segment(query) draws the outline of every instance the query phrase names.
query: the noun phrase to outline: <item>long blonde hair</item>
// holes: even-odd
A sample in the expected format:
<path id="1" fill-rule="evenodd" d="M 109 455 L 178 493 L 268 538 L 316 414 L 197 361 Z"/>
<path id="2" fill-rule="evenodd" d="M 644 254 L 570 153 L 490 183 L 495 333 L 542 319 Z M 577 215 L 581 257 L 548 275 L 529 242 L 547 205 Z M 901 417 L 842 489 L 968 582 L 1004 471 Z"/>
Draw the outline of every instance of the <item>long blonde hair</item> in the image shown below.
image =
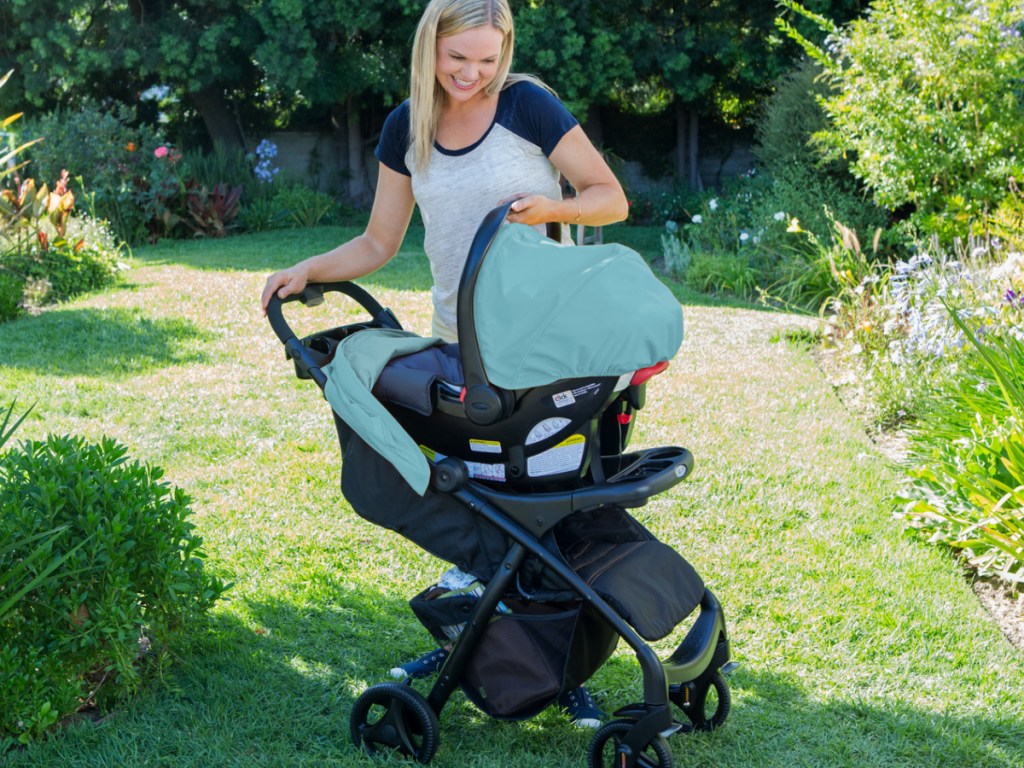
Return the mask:
<path id="1" fill-rule="evenodd" d="M 512 13 L 506 0 L 431 0 L 419 22 L 413 42 L 410 82 L 410 143 L 412 147 L 415 166 L 419 172 L 427 172 L 444 100 L 444 92 L 436 76 L 436 47 L 438 38 L 451 36 L 484 26 L 491 26 L 503 33 L 504 37 L 495 77 L 484 90 L 488 97 L 494 96 L 508 84 L 521 80 L 528 80 L 544 85 L 528 75 L 510 74 L 514 42 L 514 27 Z"/>

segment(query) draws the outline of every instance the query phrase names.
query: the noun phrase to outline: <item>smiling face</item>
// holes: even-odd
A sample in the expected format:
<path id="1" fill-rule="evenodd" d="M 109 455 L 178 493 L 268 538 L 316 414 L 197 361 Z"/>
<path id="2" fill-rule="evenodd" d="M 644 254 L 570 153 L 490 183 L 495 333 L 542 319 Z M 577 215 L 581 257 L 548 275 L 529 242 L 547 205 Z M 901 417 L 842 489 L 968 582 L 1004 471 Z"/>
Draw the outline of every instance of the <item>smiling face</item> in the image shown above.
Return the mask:
<path id="1" fill-rule="evenodd" d="M 448 98 L 460 102 L 466 102 L 484 95 L 484 89 L 493 81 L 498 70 L 504 41 L 504 34 L 493 26 L 483 26 L 464 31 L 454 35 L 438 38 L 436 48 L 436 77 Z"/>

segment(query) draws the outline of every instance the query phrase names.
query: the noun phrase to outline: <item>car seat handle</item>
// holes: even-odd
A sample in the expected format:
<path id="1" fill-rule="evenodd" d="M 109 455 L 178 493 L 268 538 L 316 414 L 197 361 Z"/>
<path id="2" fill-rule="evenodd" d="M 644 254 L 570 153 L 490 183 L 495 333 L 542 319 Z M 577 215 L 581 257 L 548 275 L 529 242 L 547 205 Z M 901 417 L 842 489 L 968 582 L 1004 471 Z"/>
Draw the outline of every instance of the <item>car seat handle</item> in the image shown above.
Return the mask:
<path id="1" fill-rule="evenodd" d="M 489 249 L 511 208 L 512 200 L 491 210 L 484 218 L 473 239 L 461 277 L 457 298 L 457 326 L 462 367 L 466 391 L 464 400 L 467 418 L 477 424 L 484 425 L 493 424 L 508 415 L 514 403 L 511 393 L 494 386 L 488 381 L 476 333 L 475 310 L 475 294 L 476 284 Z"/>

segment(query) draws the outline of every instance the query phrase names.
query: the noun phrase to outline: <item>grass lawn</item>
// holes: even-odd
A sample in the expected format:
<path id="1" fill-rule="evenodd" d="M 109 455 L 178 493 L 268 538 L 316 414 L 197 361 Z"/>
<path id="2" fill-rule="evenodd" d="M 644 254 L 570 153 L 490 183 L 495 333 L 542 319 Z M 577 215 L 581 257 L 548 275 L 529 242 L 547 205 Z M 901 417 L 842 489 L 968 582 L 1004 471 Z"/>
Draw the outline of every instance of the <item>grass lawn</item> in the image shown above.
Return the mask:
<path id="1" fill-rule="evenodd" d="M 152 685 L 102 724 L 78 724 L 7 758 L 9 768 L 137 766 L 368 766 L 382 763 L 354 752 L 348 734 L 349 707 L 366 686 L 386 679 L 386 669 L 432 646 L 405 603 L 446 567 L 395 534 L 372 526 L 353 514 L 338 490 L 339 453 L 328 407 L 313 384 L 297 380 L 257 305 L 265 274 L 352 235 L 352 230 L 324 228 L 234 237 L 220 242 L 169 242 L 138 250 L 125 286 L 0 326 L 0 403 L 36 404 L 17 437 L 40 437 L 50 431 L 119 438 L 134 458 L 162 466 L 170 482 L 188 491 L 213 569 L 235 584 L 204 630 L 187 639 L 163 685 Z M 1020 768 L 1024 763 L 1024 677 L 1021 654 L 1001 636 L 950 557 L 902 533 L 888 501 L 900 477 L 839 402 L 806 348 L 784 338 L 811 322 L 805 318 L 718 304 L 673 286 L 686 307 L 687 339 L 671 368 L 652 382 L 633 443 L 638 446 L 685 444 L 697 457 L 694 476 L 636 513 L 643 523 L 690 559 L 724 605 L 738 669 L 732 676 L 733 714 L 720 732 L 674 737 L 671 742 L 677 765 L 711 767 L 791 766 Z M 458 692 L 442 715 L 438 768 L 583 766 L 589 737 L 551 710 L 526 723 L 497 722 L 481 715 Z M 391 264 L 362 282 L 412 330 L 428 331 L 430 274 L 419 249 L 411 244 Z M 639 697 L 637 664 L 622 648 L 591 681 L 594 694 L 608 712 Z M 337 301 L 312 310 L 289 304 L 294 326 L 308 331 L 349 321 L 360 314 Z M 657 235 L 621 229 L 605 239 L 637 239 L 649 257 Z"/>

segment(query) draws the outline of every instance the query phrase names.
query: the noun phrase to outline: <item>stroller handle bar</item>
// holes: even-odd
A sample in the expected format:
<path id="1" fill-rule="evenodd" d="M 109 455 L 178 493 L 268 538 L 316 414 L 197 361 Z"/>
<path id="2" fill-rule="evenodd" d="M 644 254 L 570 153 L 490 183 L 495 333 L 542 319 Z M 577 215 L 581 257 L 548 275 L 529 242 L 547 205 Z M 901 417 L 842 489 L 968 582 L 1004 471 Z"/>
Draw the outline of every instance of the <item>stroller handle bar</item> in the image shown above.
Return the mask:
<path id="1" fill-rule="evenodd" d="M 326 376 L 320 369 L 320 365 L 307 348 L 298 338 L 284 317 L 282 305 L 295 301 L 300 301 L 307 306 L 316 306 L 323 303 L 325 293 L 336 292 L 344 294 L 354 299 L 370 314 L 374 321 L 384 327 L 401 328 L 393 314 L 364 289 L 349 281 L 328 283 L 309 283 L 302 292 L 281 298 L 275 294 L 271 296 L 266 309 L 267 317 L 274 332 L 285 347 L 287 356 L 295 361 L 299 369 L 308 374 L 322 390 L 326 384 Z"/>
<path id="2" fill-rule="evenodd" d="M 474 302 L 475 286 L 488 251 L 510 210 L 512 202 L 508 202 L 491 210 L 480 225 L 472 242 L 461 277 L 457 301 L 457 324 L 461 362 L 466 389 L 465 400 L 467 418 L 479 425 L 494 424 L 510 414 L 515 402 L 512 394 L 492 385 L 488 380 L 477 339 Z M 280 298 L 274 294 L 267 305 L 267 317 L 275 333 L 285 346 L 288 357 L 294 360 L 299 370 L 313 379 L 322 390 L 326 384 L 326 377 L 321 371 L 318 363 L 305 346 L 295 335 L 283 316 L 282 304 L 297 300 L 309 306 L 320 305 L 326 292 L 341 292 L 354 299 L 365 308 L 376 323 L 386 328 L 400 328 L 398 321 L 365 290 L 351 281 L 329 283 L 311 283 L 300 293 Z"/>

